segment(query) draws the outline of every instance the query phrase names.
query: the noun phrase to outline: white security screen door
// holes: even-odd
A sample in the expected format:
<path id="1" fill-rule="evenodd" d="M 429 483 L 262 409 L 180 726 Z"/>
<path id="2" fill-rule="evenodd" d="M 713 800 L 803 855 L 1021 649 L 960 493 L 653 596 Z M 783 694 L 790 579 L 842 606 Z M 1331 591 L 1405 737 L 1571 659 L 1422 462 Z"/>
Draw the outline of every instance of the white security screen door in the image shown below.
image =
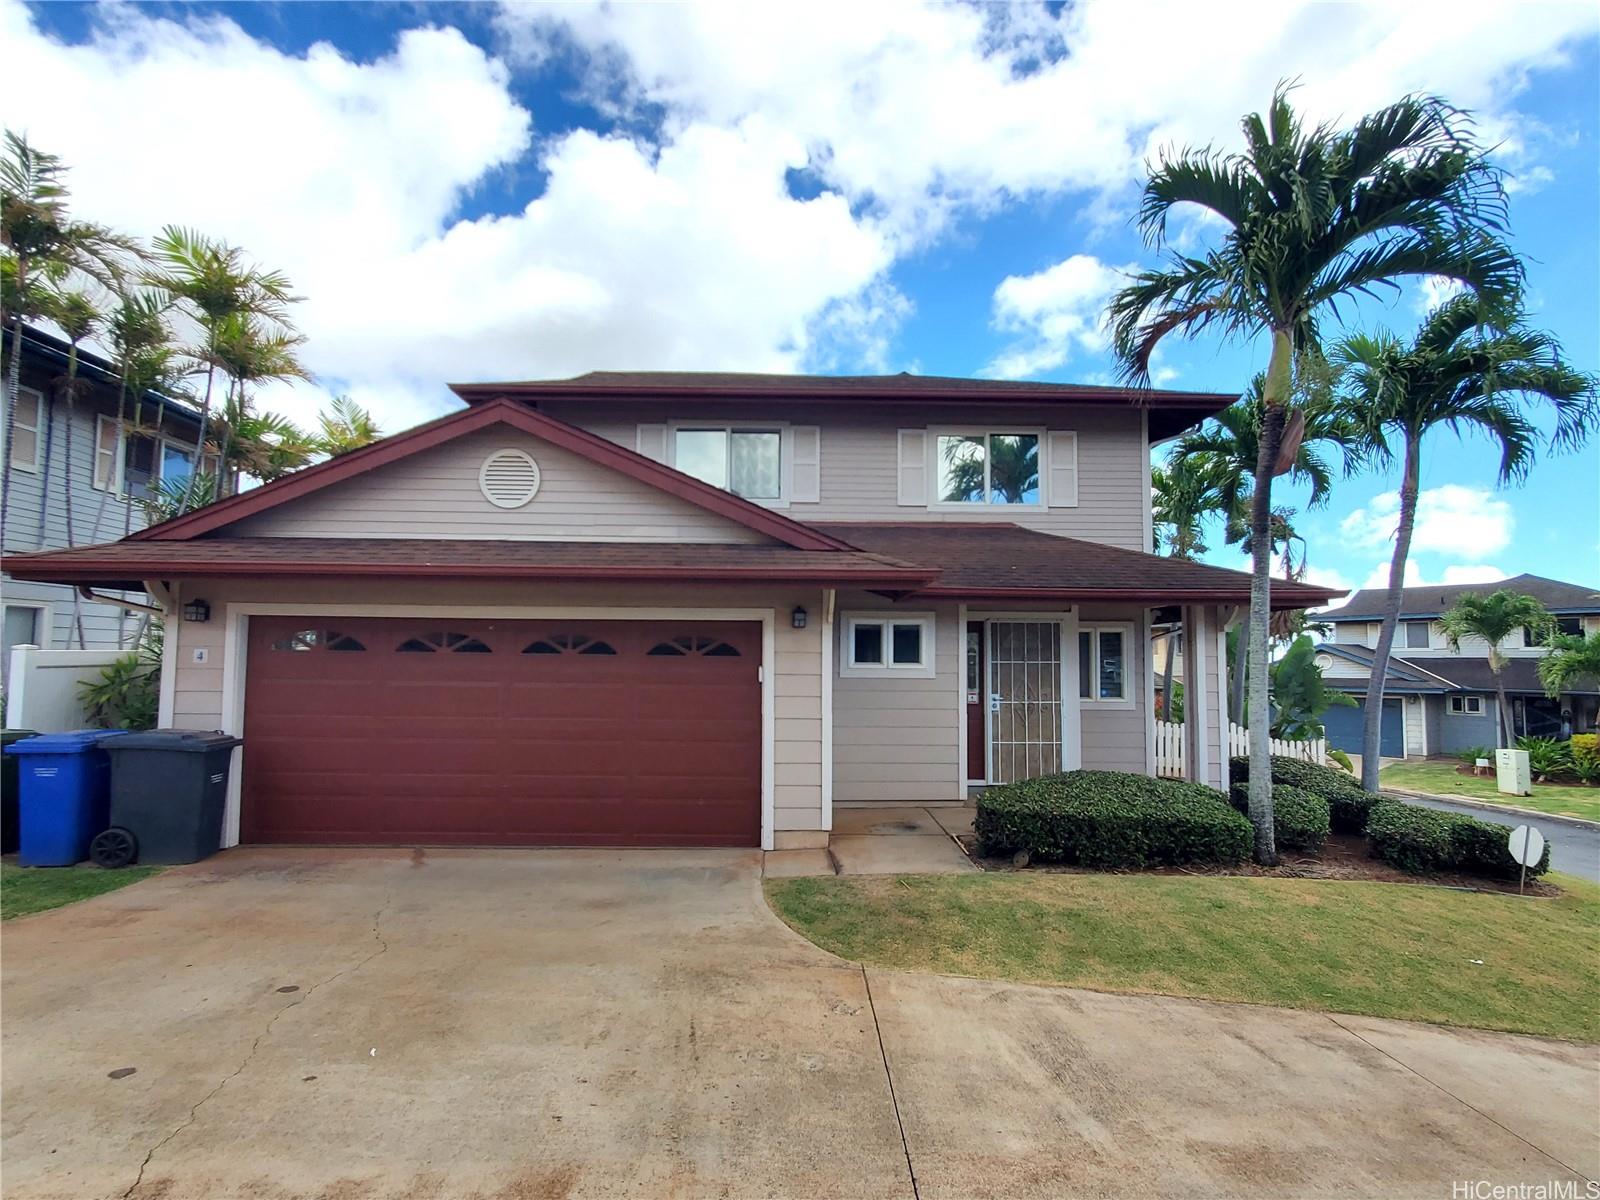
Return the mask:
<path id="1" fill-rule="evenodd" d="M 989 678 L 990 782 L 1003 783 L 1059 772 L 1062 768 L 1062 675 L 1060 622 L 1054 621 L 1019 621 L 997 620 L 989 622 Z"/>

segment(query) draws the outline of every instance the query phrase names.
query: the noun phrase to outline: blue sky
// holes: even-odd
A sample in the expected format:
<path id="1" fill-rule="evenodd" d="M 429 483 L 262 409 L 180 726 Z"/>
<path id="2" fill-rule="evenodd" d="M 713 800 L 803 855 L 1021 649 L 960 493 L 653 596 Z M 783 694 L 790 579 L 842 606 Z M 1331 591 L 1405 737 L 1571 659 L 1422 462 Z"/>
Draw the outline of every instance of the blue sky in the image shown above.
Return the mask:
<path id="1" fill-rule="evenodd" d="M 357 4 L 91 5 L 0 0 L 0 30 L 20 67 L 0 79 L 0 112 L 71 163 L 79 213 L 145 235 L 169 220 L 202 228 L 289 272 L 307 299 L 300 314 L 318 384 L 268 396 L 270 405 L 303 417 L 327 394 L 348 390 L 396 429 L 449 406 L 446 379 L 550 377 L 612 367 L 919 372 L 1105 381 L 1113 374 L 1097 318 L 1121 268 L 1152 261 L 1129 225 L 1145 158 L 1164 144 L 1233 146 L 1240 114 L 1263 105 L 1280 76 L 1298 77 L 1303 107 L 1323 120 L 1362 113 L 1409 90 L 1433 90 L 1473 110 L 1511 180 L 1514 240 L 1529 262 L 1529 310 L 1584 370 L 1600 368 L 1599 18 L 1593 6 L 1440 6 L 1430 22 L 1426 6 L 1263 5 L 1226 27 L 1195 5 L 722 7 Z M 1443 435 L 1426 448 L 1415 576 L 1430 582 L 1532 572 L 1600 583 L 1600 447 L 1542 462 L 1526 487 L 1497 491 L 1492 450 Z M 1393 479 L 1378 472 L 1341 483 L 1329 508 L 1301 516 L 1315 578 L 1360 587 L 1388 557 Z M 1264 348 L 1206 340 L 1167 347 L 1159 377 L 1172 387 L 1237 391 L 1262 364 Z M 1419 286 L 1357 313 L 1358 323 L 1409 332 L 1427 307 Z"/>

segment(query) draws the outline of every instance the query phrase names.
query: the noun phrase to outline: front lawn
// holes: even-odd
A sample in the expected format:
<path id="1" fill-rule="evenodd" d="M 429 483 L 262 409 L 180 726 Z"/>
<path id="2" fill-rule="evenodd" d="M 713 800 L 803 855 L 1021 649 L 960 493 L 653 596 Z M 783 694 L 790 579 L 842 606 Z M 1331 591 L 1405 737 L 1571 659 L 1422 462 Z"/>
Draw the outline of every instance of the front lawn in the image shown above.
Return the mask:
<path id="1" fill-rule="evenodd" d="M 0 919 L 8 919 L 50 909 L 115 890 L 158 873 L 163 868 L 156 866 L 132 866 L 116 870 L 106 870 L 87 864 L 61 868 L 30 868 L 7 863 L 0 865 Z"/>
<path id="2" fill-rule="evenodd" d="M 1494 772 L 1481 776 L 1456 773 L 1457 761 L 1398 762 L 1380 771 L 1380 785 L 1436 794 L 1461 796 L 1481 801 L 1527 808 L 1549 813 L 1600 821 L 1600 788 L 1533 784 L 1531 796 L 1511 796 L 1498 792 Z"/>
<path id="3" fill-rule="evenodd" d="M 1594 952 L 1600 929 L 1600 887 L 1564 876 L 1547 877 L 1567 891 L 1556 899 L 1537 899 L 1406 884 L 1212 876 L 1023 873 L 973 875 L 807 878 L 767 882 L 768 901 L 788 924 L 829 952 L 876 966 L 1115 991 L 1198 997 L 1474 1026 L 1585 1040 L 1600 1040 L 1600 956 Z"/>

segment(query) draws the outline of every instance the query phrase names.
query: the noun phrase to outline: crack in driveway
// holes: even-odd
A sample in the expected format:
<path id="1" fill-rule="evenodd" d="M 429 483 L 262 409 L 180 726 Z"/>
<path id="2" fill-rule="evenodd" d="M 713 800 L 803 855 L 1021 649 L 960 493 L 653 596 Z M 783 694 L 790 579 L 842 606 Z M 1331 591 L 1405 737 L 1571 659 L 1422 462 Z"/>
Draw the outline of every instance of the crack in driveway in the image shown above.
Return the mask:
<path id="1" fill-rule="evenodd" d="M 359 970 L 388 951 L 389 946 L 381 931 L 381 922 L 384 914 L 392 904 L 393 896 L 390 892 L 374 915 L 371 934 L 379 946 L 358 961 L 337 971 L 314 984 L 290 1002 L 278 1008 L 252 1042 L 249 1049 L 237 1067 L 222 1079 L 192 1106 L 186 1118 L 148 1150 L 140 1165 L 135 1179 L 122 1194 L 122 1200 L 130 1200 L 142 1184 L 146 1172 L 155 1155 L 195 1122 L 201 1108 L 250 1065 L 262 1042 L 270 1035 L 275 1024 L 283 1014 L 303 1004 L 322 988 Z"/>

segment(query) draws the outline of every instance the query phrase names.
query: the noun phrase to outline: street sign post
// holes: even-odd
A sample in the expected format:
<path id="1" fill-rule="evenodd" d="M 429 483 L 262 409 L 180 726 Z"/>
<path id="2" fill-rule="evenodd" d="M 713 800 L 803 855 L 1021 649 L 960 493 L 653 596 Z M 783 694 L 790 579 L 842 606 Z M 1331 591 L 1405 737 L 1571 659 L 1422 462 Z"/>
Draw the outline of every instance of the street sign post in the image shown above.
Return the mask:
<path id="1" fill-rule="evenodd" d="M 1523 892 L 1527 867 L 1539 863 L 1544 851 L 1546 841 L 1537 829 L 1528 825 L 1519 825 L 1512 830 L 1508 838 L 1508 850 L 1514 861 L 1518 862 L 1521 868 L 1519 879 L 1519 893 Z"/>

